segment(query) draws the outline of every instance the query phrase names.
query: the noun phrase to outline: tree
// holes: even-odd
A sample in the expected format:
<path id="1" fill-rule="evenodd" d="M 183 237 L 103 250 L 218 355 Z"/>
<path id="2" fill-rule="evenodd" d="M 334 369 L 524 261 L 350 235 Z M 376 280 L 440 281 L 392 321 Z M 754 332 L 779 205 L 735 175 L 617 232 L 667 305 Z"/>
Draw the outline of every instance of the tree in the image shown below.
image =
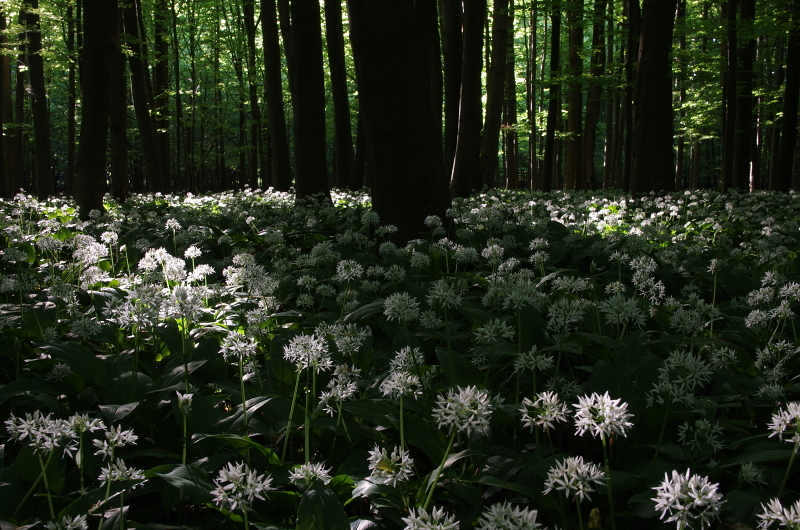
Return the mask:
<path id="1" fill-rule="evenodd" d="M 349 0 L 349 15 L 359 97 L 360 115 L 363 119 L 368 152 L 378 178 L 372 184 L 373 206 L 380 216 L 382 223 L 393 224 L 399 228 L 395 238 L 402 243 L 418 236 L 426 216 L 435 215 L 444 216 L 449 199 L 442 173 L 442 163 L 434 144 L 441 140 L 432 133 L 433 127 L 420 125 L 433 123 L 427 96 L 429 83 L 425 77 L 420 63 L 424 59 L 416 27 L 416 12 L 409 2 L 376 2 L 372 0 Z"/>
<path id="2" fill-rule="evenodd" d="M 480 187 L 481 180 L 479 151 L 482 115 L 481 100 L 481 66 L 482 62 L 481 49 L 483 41 L 483 29 L 487 7 L 486 0 L 464 0 L 464 12 L 462 58 L 457 139 L 450 186 L 450 192 L 453 197 L 468 197 L 472 192 Z"/>
<path id="3" fill-rule="evenodd" d="M 293 60 L 289 63 L 292 79 L 292 105 L 294 116 L 295 187 L 298 199 L 318 198 L 319 194 L 329 199 L 329 191 L 325 146 L 325 101 L 320 12 L 319 3 L 313 0 L 291 0 L 291 41 Z"/>
<path id="4" fill-rule="evenodd" d="M 30 78 L 30 92 L 32 104 L 35 159 L 35 168 L 37 195 L 40 200 L 44 200 L 54 193 L 53 177 L 51 161 L 50 124 L 50 116 L 47 99 L 42 51 L 40 24 L 40 17 L 38 11 L 38 0 L 27 0 L 24 8 L 25 16 L 25 26 L 28 39 L 28 66 Z"/>
<path id="5" fill-rule="evenodd" d="M 651 190 L 674 190 L 672 89 L 672 78 L 669 57 L 672 44 L 672 35 L 676 10 L 676 0 L 643 0 L 640 44 L 634 98 L 631 156 L 631 192 L 638 193 Z"/>
<path id="6" fill-rule="evenodd" d="M 509 37 L 511 22 L 508 12 L 509 0 L 495 0 L 492 27 L 491 59 L 487 69 L 486 104 L 485 118 L 480 148 L 481 185 L 491 187 L 495 185 L 498 162 L 498 147 L 505 95 L 506 69 Z"/>
<path id="7" fill-rule="evenodd" d="M 560 83 L 558 79 L 560 64 L 561 10 L 559 4 L 553 3 L 551 17 L 550 83 L 548 93 L 548 111 L 547 115 L 543 165 L 541 179 L 541 189 L 548 192 L 552 189 L 555 173 L 555 134 L 559 118 L 561 104 L 560 100 L 561 96 Z"/>
<path id="8" fill-rule="evenodd" d="M 787 191 L 792 185 L 792 169 L 797 140 L 798 116 L 798 99 L 800 99 L 800 0 L 792 0 L 790 7 L 791 12 L 790 17 L 791 21 L 787 51 L 785 88 L 783 102 L 783 119 L 781 125 L 781 134 L 777 164 L 777 189 Z"/>
<path id="9" fill-rule="evenodd" d="M 737 25 L 738 41 L 741 45 L 738 54 L 738 77 L 736 87 L 735 102 L 736 108 L 732 166 L 734 187 L 748 190 L 750 182 L 751 156 L 755 138 L 753 132 L 753 64 L 755 59 L 756 45 L 753 23 L 755 18 L 755 0 L 739 0 L 739 17 Z"/>
<path id="10" fill-rule="evenodd" d="M 108 141 L 108 117 L 110 94 L 109 90 L 111 67 L 111 58 L 114 51 L 113 36 L 117 28 L 116 9 L 116 2 L 105 0 L 84 0 L 83 41 L 81 56 L 82 123 L 74 189 L 74 195 L 82 218 L 87 218 L 91 210 L 102 210 L 106 178 L 106 148 Z"/>
<path id="11" fill-rule="evenodd" d="M 569 49 L 568 50 L 568 73 L 569 79 L 566 96 L 568 111 L 567 126 L 564 186 L 568 191 L 577 187 L 584 187 L 580 181 L 581 167 L 582 104 L 581 78 L 583 70 L 583 62 L 581 56 L 583 48 L 583 0 L 568 0 L 567 4 Z"/>
<path id="12" fill-rule="evenodd" d="M 341 0 L 324 0 L 325 13 L 326 37 L 328 52 L 328 62 L 331 79 L 331 88 L 334 110 L 334 174 L 336 186 L 342 188 L 348 187 L 352 179 L 354 153 L 351 126 L 350 106 L 348 95 L 345 62 L 344 39 L 342 21 Z"/>

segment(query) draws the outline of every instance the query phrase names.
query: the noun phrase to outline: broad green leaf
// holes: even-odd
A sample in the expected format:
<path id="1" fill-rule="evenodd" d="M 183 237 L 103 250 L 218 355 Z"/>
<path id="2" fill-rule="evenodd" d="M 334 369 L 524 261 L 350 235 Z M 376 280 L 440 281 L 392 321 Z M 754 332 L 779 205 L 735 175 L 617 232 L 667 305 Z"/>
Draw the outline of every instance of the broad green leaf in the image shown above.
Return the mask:
<path id="1" fill-rule="evenodd" d="M 69 364 L 74 374 L 89 382 L 95 387 L 100 386 L 105 382 L 108 376 L 108 372 L 106 364 L 94 354 L 91 350 L 80 344 L 73 342 L 53 342 L 37 341 L 33 344 L 44 350 L 53 358 Z"/>
<path id="2" fill-rule="evenodd" d="M 444 348 L 436 348 L 436 353 L 441 365 L 450 384 L 454 386 L 459 386 L 482 385 L 485 379 L 479 369 L 457 352 L 448 350 Z"/>
<path id="3" fill-rule="evenodd" d="M 297 514 L 298 518 L 296 530 L 350 530 L 348 517 L 335 494 L 318 480 L 312 487 L 308 489 L 301 499 Z"/>
<path id="4" fill-rule="evenodd" d="M 214 486 L 203 471 L 192 464 L 186 465 L 178 465 L 172 470 L 166 473 L 156 473 L 162 478 L 170 484 L 182 491 L 183 494 L 189 497 L 190 501 L 194 504 L 204 504 L 212 501 L 212 497 L 210 493 Z"/>

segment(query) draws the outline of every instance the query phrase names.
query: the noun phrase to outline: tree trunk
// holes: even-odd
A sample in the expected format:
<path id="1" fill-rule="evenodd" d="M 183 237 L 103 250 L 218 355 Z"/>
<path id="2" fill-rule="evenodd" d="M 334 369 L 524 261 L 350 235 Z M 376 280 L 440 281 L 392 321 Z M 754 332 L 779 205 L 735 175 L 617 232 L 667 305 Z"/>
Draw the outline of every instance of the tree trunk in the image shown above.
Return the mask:
<path id="1" fill-rule="evenodd" d="M 28 39 L 28 67 L 30 79 L 30 90 L 34 139 L 36 187 L 39 200 L 44 200 L 54 193 L 50 140 L 50 117 L 45 86 L 44 67 L 42 55 L 40 20 L 38 9 L 38 0 L 27 0 L 26 7 L 25 27 Z"/>
<path id="2" fill-rule="evenodd" d="M 170 27 L 170 11 L 166 0 L 157 0 L 154 9 L 154 49 L 155 53 L 154 80 L 155 121 L 158 150 L 164 174 L 170 174 L 170 146 L 169 119 L 170 115 L 169 106 L 169 57 L 168 38 Z M 180 183 L 180 178 L 176 173 L 176 181 Z"/>
<path id="3" fill-rule="evenodd" d="M 125 74 L 126 58 L 121 46 L 120 31 L 122 20 L 118 9 L 116 0 L 109 0 L 112 5 L 113 15 L 117 23 L 111 39 L 112 47 L 109 51 L 109 65 L 110 71 L 109 88 L 110 92 L 109 101 L 110 161 L 111 192 L 113 197 L 119 202 L 123 202 L 127 199 L 128 183 L 128 153 L 127 130 L 127 86 Z"/>
<path id="4" fill-rule="evenodd" d="M 256 189 L 259 185 L 259 149 L 261 133 L 261 121 L 258 97 L 258 78 L 256 69 L 255 24 L 255 0 L 243 0 L 243 22 L 246 40 L 245 54 L 247 67 L 247 77 L 250 101 L 249 142 L 248 149 L 249 169 L 248 182 L 251 188 Z"/>
<path id="5" fill-rule="evenodd" d="M 424 218 L 430 215 L 444 216 L 449 200 L 442 176 L 442 162 L 433 144 L 439 141 L 431 129 L 419 125 L 433 122 L 429 115 L 429 80 L 424 77 L 420 62 L 424 59 L 415 25 L 415 12 L 409 2 L 376 2 L 372 0 L 350 0 L 351 39 L 356 67 L 361 117 L 364 121 L 370 164 L 374 164 L 375 180 L 371 183 L 373 204 L 383 223 L 397 225 L 396 242 L 403 243 L 417 237 L 424 228 Z"/>
<path id="6" fill-rule="evenodd" d="M 106 154 L 108 139 L 108 123 L 110 96 L 109 90 L 111 67 L 110 63 L 114 47 L 114 34 L 118 27 L 115 2 L 104 0 L 84 0 L 83 42 L 81 61 L 82 112 L 79 148 L 74 189 L 74 195 L 82 218 L 87 218 L 90 210 L 103 210 L 103 197 L 106 187 Z"/>
<path id="7" fill-rule="evenodd" d="M 778 154 L 776 176 L 777 190 L 788 191 L 792 185 L 792 175 L 795 151 L 797 140 L 798 106 L 798 100 L 800 96 L 800 0 L 792 0 L 790 8 L 792 21 L 787 48 L 785 88 L 783 102 L 783 117 L 781 125 L 781 136 Z"/>
<path id="8" fill-rule="evenodd" d="M 635 88 L 633 125 L 631 191 L 637 193 L 653 190 L 674 190 L 673 127 L 670 53 L 677 0 L 645 0 L 643 5 L 639 56 Z"/>
<path id="9" fill-rule="evenodd" d="M 551 21 L 552 19 L 551 38 L 550 73 L 550 84 L 548 98 L 549 99 L 545 139 L 541 189 L 546 192 L 551 191 L 555 175 L 555 133 L 561 109 L 559 76 L 561 19 L 561 13 L 558 5 L 554 4 L 552 8 Z"/>
<path id="10" fill-rule="evenodd" d="M 736 24 L 736 15 L 738 0 L 727 0 L 723 6 L 723 11 L 726 15 L 727 25 L 727 40 L 725 46 L 727 66 L 724 76 L 723 89 L 722 171 L 721 178 L 723 192 L 733 184 L 734 153 L 735 145 L 734 141 L 736 128 L 736 99 L 738 80 L 738 50 Z"/>
<path id="11" fill-rule="evenodd" d="M 583 48 L 583 0 L 569 0 L 567 4 L 569 49 L 568 50 L 568 86 L 566 96 L 568 110 L 566 144 L 565 175 L 565 189 L 585 188 L 585 183 L 581 181 L 582 102 L 581 77 L 583 73 L 583 64 L 581 56 Z"/>
<path id="12" fill-rule="evenodd" d="M 325 24 L 332 97 L 334 110 L 334 152 L 335 156 L 334 181 L 337 188 L 348 188 L 352 179 L 354 153 L 345 63 L 344 40 L 344 35 L 342 23 L 341 0 L 325 0 Z"/>
<path id="13" fill-rule="evenodd" d="M 735 99 L 736 107 L 733 162 L 733 186 L 743 190 L 749 189 L 752 147 L 754 143 L 753 124 L 753 65 L 755 57 L 756 45 L 753 30 L 753 25 L 755 17 L 755 0 L 739 0 L 739 19 L 737 25 L 737 40 L 741 43 L 747 36 L 752 34 L 753 38 L 747 38 L 738 51 L 738 59 L 736 91 Z"/>
<path id="14" fill-rule="evenodd" d="M 679 190 L 684 187 L 684 167 L 685 137 L 686 133 L 683 123 L 686 113 L 684 106 L 686 99 L 686 80 L 687 74 L 684 55 L 686 48 L 686 0 L 678 0 L 676 23 L 679 27 L 678 43 L 681 54 L 676 60 L 679 70 L 676 80 L 678 87 L 679 97 L 679 113 L 680 131 L 677 138 L 677 160 L 675 174 L 675 189 Z"/>
<path id="15" fill-rule="evenodd" d="M 517 105 L 514 36 L 509 31 L 505 72 L 506 73 L 505 90 L 504 120 L 506 127 L 504 132 L 506 157 L 505 172 L 506 188 L 515 190 L 519 188 L 518 147 L 518 136 L 515 128 L 517 123 Z M 514 28 L 514 0 L 510 0 L 509 7 L 509 27 Z"/>
<path id="16" fill-rule="evenodd" d="M 483 42 L 483 25 L 486 18 L 487 5 L 485 0 L 464 0 L 464 24 L 462 70 L 457 143 L 450 186 L 450 192 L 453 197 L 467 197 L 481 185 L 480 159 L 480 140 L 482 113 L 481 67 L 482 63 L 481 51 Z"/>
<path id="17" fill-rule="evenodd" d="M 485 118 L 480 148 L 481 185 L 491 188 L 496 185 L 496 178 L 498 166 L 498 147 L 505 95 L 507 54 L 511 22 L 508 13 L 509 0 L 495 0 L 492 21 L 492 38 L 491 57 L 486 76 L 486 103 Z"/>
<path id="18" fill-rule="evenodd" d="M 634 131 L 633 121 L 634 85 L 637 75 L 636 70 L 640 47 L 640 35 L 642 24 L 642 17 L 639 0 L 625 0 L 624 4 L 627 18 L 627 33 L 625 65 L 627 82 L 624 95 L 621 126 L 624 126 L 624 151 L 622 151 L 622 173 L 621 178 L 623 190 L 627 192 L 631 189 L 632 155 L 632 146 Z M 618 137 L 623 138 L 623 133 L 620 129 Z M 622 150 L 622 141 L 617 148 Z M 618 156 L 618 166 L 621 160 Z"/>
<path id="19" fill-rule="evenodd" d="M 68 65 L 67 94 L 67 161 L 66 192 L 68 196 L 72 195 L 75 178 L 76 158 L 76 110 L 77 96 L 76 75 L 77 49 L 75 45 L 76 27 L 76 21 L 74 17 L 73 7 L 71 4 L 67 6 L 67 36 L 66 40 L 67 54 L 70 60 Z"/>
<path id="20" fill-rule="evenodd" d="M 289 70 L 294 80 L 292 91 L 292 103 L 294 115 L 295 184 L 297 199 L 329 200 L 330 194 L 327 173 L 325 134 L 325 107 L 324 78 L 320 15 L 318 2 L 307 0 L 291 0 L 291 25 L 294 71 Z"/>
<path id="21" fill-rule="evenodd" d="M 601 85 L 605 67 L 605 49 L 604 18 L 606 7 L 606 0 L 595 0 L 593 13 L 592 58 L 590 69 L 591 84 L 587 96 L 585 130 L 582 140 L 581 182 L 581 187 L 587 186 L 592 189 L 596 189 L 597 183 L 594 160 L 595 147 L 597 134 L 597 126 L 599 119 L 602 89 Z"/>
<path id="22" fill-rule="evenodd" d="M 443 77 L 442 52 L 440 42 L 437 0 L 414 0 L 421 53 L 420 61 L 423 78 L 427 80 L 428 89 L 426 93 L 428 97 L 428 104 L 431 110 L 429 114 L 431 122 L 424 127 L 430 127 L 433 132 L 434 137 L 439 139 L 432 145 L 437 151 L 439 159 L 443 159 Z M 447 178 L 442 173 L 442 179 Z"/>
<path id="23" fill-rule="evenodd" d="M 286 128 L 283 97 L 283 86 L 281 74 L 281 53 L 279 39 L 276 6 L 275 0 L 260 0 L 261 10 L 263 42 L 265 69 L 265 101 L 271 158 L 271 169 L 273 178 L 271 184 L 278 191 L 288 191 L 291 186 L 291 159 Z"/>
<path id="24" fill-rule="evenodd" d="M 25 40 L 25 36 L 23 32 L 18 38 L 19 46 L 18 58 L 14 63 L 15 82 L 14 123 L 12 137 L 14 155 L 13 182 L 13 196 L 22 189 L 29 189 L 27 162 L 25 158 L 26 148 L 26 140 L 23 130 L 26 119 L 25 109 L 27 60 Z M 19 19 L 20 26 L 24 25 L 25 11 L 21 9 Z"/>
<path id="25" fill-rule="evenodd" d="M 2 164 L 0 168 L 2 175 L 0 191 L 3 197 L 13 197 L 16 191 L 13 187 L 14 163 L 13 140 L 9 130 L 5 124 L 13 122 L 11 79 L 10 51 L 7 46 L 6 25 L 5 13 L 0 9 L 0 69 L 0 117 L 0 144 L 0 156 L 2 156 Z"/>
<path id="26" fill-rule="evenodd" d="M 528 151 L 529 155 L 527 168 L 529 181 L 528 188 L 532 191 L 538 189 L 538 170 L 537 141 L 538 133 L 536 119 L 536 113 L 537 109 L 535 85 L 537 54 L 537 33 L 538 13 L 535 1 L 531 7 L 530 18 L 528 26 L 530 30 L 526 48 L 526 116 L 530 129 L 528 136 Z"/>
<path id="27" fill-rule="evenodd" d="M 143 58 L 144 46 L 139 29 L 137 10 L 141 9 L 141 2 L 137 1 L 132 4 L 126 4 L 123 11 L 125 30 L 129 37 L 128 44 L 132 52 L 129 58 L 131 88 L 138 129 L 142 145 L 142 154 L 147 172 L 148 190 L 152 192 L 165 192 L 165 180 L 157 145 L 155 124 L 151 113 L 150 98 L 147 88 L 147 74 Z"/>
<path id="28" fill-rule="evenodd" d="M 445 179 L 448 184 L 451 176 L 458 136 L 459 108 L 463 51 L 462 20 L 461 0 L 442 0 L 442 48 L 444 64 L 444 163 Z"/>

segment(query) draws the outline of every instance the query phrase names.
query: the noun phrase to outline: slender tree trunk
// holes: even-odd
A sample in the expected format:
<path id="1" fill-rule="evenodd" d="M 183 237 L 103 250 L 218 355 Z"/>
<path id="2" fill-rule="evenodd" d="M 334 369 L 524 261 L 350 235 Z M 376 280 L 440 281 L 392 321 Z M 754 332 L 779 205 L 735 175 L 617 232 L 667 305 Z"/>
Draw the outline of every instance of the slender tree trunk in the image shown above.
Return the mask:
<path id="1" fill-rule="evenodd" d="M 115 2 L 107 0 L 84 0 L 83 41 L 81 60 L 82 111 L 79 149 L 77 162 L 74 195 L 82 218 L 87 218 L 91 210 L 103 210 L 103 197 L 106 187 L 106 170 L 110 93 L 111 62 L 114 51 L 114 35 L 118 28 L 118 19 Z"/>
<path id="2" fill-rule="evenodd" d="M 14 159 L 13 194 L 17 193 L 22 189 L 29 189 L 28 164 L 25 156 L 26 150 L 26 139 L 23 133 L 23 126 L 26 121 L 25 110 L 27 67 L 27 57 L 24 32 L 18 37 L 19 47 L 18 60 L 14 63 L 15 85 L 13 140 Z M 24 25 L 25 12 L 21 9 L 19 17 L 20 26 Z"/>
<path id="3" fill-rule="evenodd" d="M 530 180 L 529 189 L 533 191 L 538 189 L 538 170 L 537 141 L 538 133 L 536 119 L 537 106 L 535 85 L 537 54 L 537 31 L 538 15 L 536 2 L 532 2 L 529 23 L 529 33 L 526 50 L 526 115 L 530 130 L 528 134 L 528 151 L 529 155 L 527 168 Z"/>
<path id="4" fill-rule="evenodd" d="M 592 56 L 590 71 L 591 84 L 587 96 L 585 129 L 582 141 L 581 182 L 581 187 L 588 187 L 596 190 L 597 182 L 594 160 L 595 147 L 597 135 L 597 125 L 599 120 L 602 89 L 601 84 L 605 69 L 605 36 L 604 32 L 605 24 L 604 18 L 606 7 L 606 0 L 595 0 L 593 15 Z"/>
<path id="5" fill-rule="evenodd" d="M 247 67 L 247 76 L 250 101 L 249 143 L 248 148 L 249 170 L 248 182 L 251 188 L 257 188 L 259 175 L 259 149 L 261 133 L 261 123 L 260 108 L 258 98 L 258 74 L 256 69 L 255 24 L 255 0 L 243 0 L 243 18 L 246 40 L 245 56 Z"/>
<path id="6" fill-rule="evenodd" d="M 132 4 L 126 4 L 123 10 L 125 30 L 129 37 L 128 44 L 132 52 L 129 58 L 131 85 L 134 107 L 139 134 L 142 145 L 142 154 L 147 172 L 148 188 L 151 192 L 165 192 L 165 180 L 157 145 L 155 124 L 151 113 L 150 98 L 147 88 L 147 73 L 144 62 L 144 45 L 139 30 L 137 10 L 141 8 L 141 4 L 137 1 Z"/>
<path id="7" fill-rule="evenodd" d="M 511 23 L 508 14 L 509 0 L 495 0 L 492 24 L 492 38 L 491 61 L 487 69 L 485 118 L 480 148 L 481 185 L 491 188 L 495 186 L 498 166 L 498 147 L 505 95 L 505 90 L 508 42 Z"/>
<path id="8" fill-rule="evenodd" d="M 76 157 L 76 105 L 77 101 L 76 92 L 77 88 L 76 83 L 76 73 L 77 51 L 75 46 L 76 22 L 74 16 L 73 6 L 71 4 L 67 6 L 67 34 L 66 38 L 67 54 L 69 58 L 67 85 L 67 161 L 66 192 L 68 196 L 72 195 L 75 177 Z"/>
<path id="9" fill-rule="evenodd" d="M 320 14 L 318 2 L 307 0 L 291 0 L 291 25 L 294 71 L 289 70 L 294 80 L 292 91 L 292 101 L 294 117 L 295 185 L 298 199 L 329 200 L 329 187 L 327 173 L 325 134 L 325 96 Z"/>
<path id="10" fill-rule="evenodd" d="M 565 171 L 565 189 L 570 190 L 577 188 L 584 188 L 585 184 L 581 178 L 582 106 L 582 86 L 581 77 L 583 73 L 583 62 L 581 56 L 583 49 L 583 0 L 568 0 L 567 5 L 568 33 L 569 46 L 568 53 L 568 84 L 566 96 L 568 111 L 567 125 Z"/>
<path id="11" fill-rule="evenodd" d="M 180 62 L 177 30 L 178 22 L 177 14 L 175 6 L 175 1 L 173 0 L 170 5 L 172 21 L 171 28 L 173 46 L 172 47 L 174 81 L 175 93 L 175 179 L 179 186 L 187 187 L 185 182 L 187 173 L 190 169 L 186 161 L 186 153 L 184 147 L 184 136 L 187 134 L 184 128 L 183 101 L 181 90 Z"/>
<path id="12" fill-rule="evenodd" d="M 156 137 L 162 168 L 165 174 L 170 174 L 170 144 L 169 121 L 170 114 L 169 107 L 169 51 L 168 42 L 171 17 L 167 0 L 157 0 L 154 10 L 154 49 L 155 53 L 154 78 L 154 89 Z M 180 182 L 176 173 L 176 180 Z"/>
<path id="13" fill-rule="evenodd" d="M 344 35 L 342 23 L 341 0 L 325 0 L 325 23 L 329 70 L 331 79 L 331 88 L 334 111 L 334 151 L 335 155 L 334 180 L 338 188 L 348 188 L 352 179 L 354 153 L 350 111 L 345 64 Z"/>
<path id="14" fill-rule="evenodd" d="M 609 87 L 606 92 L 606 121 L 604 151 L 603 178 L 603 187 L 607 189 L 614 187 L 614 164 L 613 147 L 615 140 L 615 127 L 619 105 L 617 104 L 618 98 L 615 92 Z M 618 69 L 614 65 L 614 0 L 610 0 L 608 4 L 606 40 L 606 50 L 607 56 L 606 61 L 612 74 Z"/>
<path id="15" fill-rule="evenodd" d="M 551 36 L 550 75 L 549 99 L 544 150 L 544 157 L 541 189 L 546 192 L 551 190 L 555 179 L 555 134 L 561 109 L 559 76 L 561 17 L 560 7 L 555 3 L 552 8 L 551 21 L 552 21 Z"/>
<path id="16" fill-rule="evenodd" d="M 448 183 L 452 173 L 458 135 L 459 110 L 463 53 L 462 18 L 461 0 L 442 0 L 442 46 L 444 65 L 444 161 L 445 178 Z"/>
<path id="17" fill-rule="evenodd" d="M 11 129 L 6 127 L 8 123 L 13 123 L 11 80 L 11 68 L 10 59 L 12 51 L 7 47 L 6 24 L 6 17 L 4 12 L 0 9 L 0 70 L 0 118 L 0 156 L 2 156 L 2 164 L 0 168 L 2 175 L 0 191 L 3 197 L 13 197 L 15 191 L 13 186 L 14 174 L 14 162 L 13 139 Z"/>
<path id="18" fill-rule="evenodd" d="M 626 63 L 626 84 L 622 114 L 624 129 L 624 146 L 621 182 L 624 191 L 629 191 L 631 187 L 632 157 L 632 145 L 634 134 L 633 126 L 634 114 L 633 108 L 634 102 L 634 86 L 637 76 L 637 64 L 640 47 L 640 35 L 642 24 L 642 17 L 639 0 L 625 0 L 625 6 L 627 22 Z M 622 131 L 619 138 L 623 138 Z"/>
<path id="19" fill-rule="evenodd" d="M 41 40 L 40 21 L 38 10 L 38 0 L 27 0 L 26 7 L 25 27 L 28 39 L 28 67 L 30 79 L 30 85 L 31 105 L 33 117 L 36 187 L 39 200 L 43 200 L 54 194 L 51 148 L 50 145 L 50 116 L 45 85 L 44 69 Z"/>
<path id="20" fill-rule="evenodd" d="M 786 76 L 783 104 L 783 117 L 781 125 L 781 135 L 777 163 L 777 190 L 788 191 L 792 185 L 792 176 L 798 132 L 798 100 L 800 96 L 800 0 L 792 0 L 790 7 L 792 23 L 787 47 Z"/>
<path id="21" fill-rule="evenodd" d="M 769 171 L 769 180 L 768 189 L 773 190 L 777 188 L 778 151 L 779 153 L 781 126 L 782 127 L 781 114 L 773 113 L 773 124 L 770 142 Z M 775 61 L 777 71 L 775 76 L 774 87 L 778 88 L 783 85 L 785 76 L 785 69 L 784 58 L 786 54 L 785 43 L 781 38 L 776 48 Z M 783 98 L 778 101 L 782 104 Z"/>
<path id="22" fill-rule="evenodd" d="M 424 127 L 430 127 L 434 135 L 438 140 L 432 145 L 437 151 L 439 159 L 443 159 L 443 91 L 444 87 L 441 42 L 439 31 L 439 22 L 437 4 L 437 0 L 414 0 L 421 53 L 420 61 L 423 76 L 427 81 L 428 104 L 431 110 L 429 114 L 431 122 Z M 441 178 L 445 178 L 444 173 Z"/>
<path id="23" fill-rule="evenodd" d="M 669 59 L 677 0 L 645 0 L 643 5 L 639 56 L 634 98 L 631 191 L 637 193 L 653 190 L 674 190 L 673 124 L 672 105 L 672 74 Z"/>
<path id="24" fill-rule="evenodd" d="M 424 74 L 420 59 L 425 60 L 416 26 L 416 14 L 409 2 L 376 2 L 372 0 L 350 0 L 351 39 L 356 67 L 361 117 L 363 116 L 370 161 L 377 176 L 372 184 L 373 204 L 383 223 L 397 225 L 396 241 L 403 243 L 418 236 L 424 228 L 424 219 L 430 215 L 443 216 L 449 204 L 446 186 L 441 176 L 442 168 L 440 153 L 433 144 L 440 141 L 431 128 L 418 126 L 431 122 L 429 99 L 429 79 Z"/>
<path id="25" fill-rule="evenodd" d="M 271 185 L 279 191 L 288 191 L 292 184 L 291 162 L 284 110 L 283 93 L 283 84 L 281 74 L 281 54 L 279 38 L 276 5 L 275 0 L 261 0 L 261 9 L 263 42 L 265 69 L 265 101 L 273 178 Z"/>
<path id="26" fill-rule="evenodd" d="M 727 38 L 724 46 L 727 62 L 723 86 L 723 109 L 722 160 L 722 172 L 721 179 L 723 192 L 733 184 L 733 174 L 735 145 L 734 141 L 736 128 L 736 99 L 738 80 L 738 43 L 736 27 L 736 13 L 738 5 L 738 0 L 727 0 L 723 5 L 723 11 L 726 17 L 727 31 Z"/>
<path id="27" fill-rule="evenodd" d="M 677 138 L 677 159 L 675 175 L 675 189 L 680 189 L 684 187 L 684 170 L 685 130 L 683 126 L 683 120 L 685 117 L 685 111 L 684 106 L 686 99 L 686 76 L 688 72 L 686 71 L 684 54 L 686 49 L 686 0 L 678 0 L 676 23 L 678 27 L 678 44 L 681 54 L 677 61 L 679 72 L 675 79 L 678 86 L 679 98 L 679 111 L 680 131 Z"/>
<path id="28" fill-rule="evenodd" d="M 755 0 L 739 0 L 739 17 L 737 25 L 737 40 L 742 44 L 738 52 L 737 79 L 735 101 L 736 107 L 733 161 L 733 186 L 743 190 L 749 189 L 752 147 L 754 143 L 753 116 L 753 64 L 755 59 L 756 43 L 753 32 L 753 25 L 755 17 Z M 752 34 L 751 38 L 746 37 Z"/>
<path id="29" fill-rule="evenodd" d="M 118 202 L 123 202 L 127 199 L 128 185 L 128 164 L 127 113 L 128 103 L 127 99 L 126 66 L 126 57 L 121 46 L 120 30 L 122 23 L 120 10 L 114 5 L 114 16 L 117 23 L 111 39 L 112 46 L 109 52 L 109 66 L 110 70 L 109 91 L 110 166 L 111 188 L 112 195 Z M 116 0 L 110 0 L 113 4 L 117 4 Z"/>
<path id="30" fill-rule="evenodd" d="M 481 50 L 483 42 L 483 29 L 487 8 L 486 0 L 464 0 L 464 32 L 461 86 L 457 143 L 450 186 L 450 192 L 453 197 L 467 197 L 480 187 L 481 180 L 480 163 L 480 139 L 482 115 L 481 88 Z"/>
<path id="31" fill-rule="evenodd" d="M 518 139 L 516 130 L 517 118 L 517 105 L 514 36 L 509 30 L 507 37 L 508 41 L 506 59 L 507 63 L 505 69 L 506 78 L 505 83 L 505 103 L 504 120 L 506 127 L 504 132 L 506 157 L 505 172 L 506 188 L 515 190 L 519 188 L 518 151 Z M 514 28 L 514 0 L 509 1 L 509 28 Z"/>
<path id="32" fill-rule="evenodd" d="M 360 190 L 365 184 L 366 156 L 366 150 L 367 144 L 365 134 L 363 116 L 359 108 L 357 122 L 356 139 L 354 165 L 353 178 L 350 184 L 351 190 Z"/>

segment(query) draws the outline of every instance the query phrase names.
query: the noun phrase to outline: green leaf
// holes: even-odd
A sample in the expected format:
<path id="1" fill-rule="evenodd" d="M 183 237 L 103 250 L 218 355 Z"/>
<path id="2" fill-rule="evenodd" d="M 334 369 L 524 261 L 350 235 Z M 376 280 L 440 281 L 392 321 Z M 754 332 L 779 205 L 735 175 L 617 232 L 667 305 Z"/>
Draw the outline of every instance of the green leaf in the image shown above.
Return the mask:
<path id="1" fill-rule="evenodd" d="M 344 322 L 349 322 L 367 319 L 380 312 L 384 306 L 384 299 L 378 299 L 358 308 L 346 315 L 343 319 Z"/>
<path id="2" fill-rule="evenodd" d="M 448 380 L 453 386 L 460 385 L 458 386 L 482 385 L 485 380 L 479 369 L 457 352 L 453 351 L 449 351 L 443 348 L 436 348 L 436 354 Z"/>
<path id="3" fill-rule="evenodd" d="M 792 450 L 775 449 L 745 454 L 725 461 L 720 463 L 716 468 L 717 469 L 741 465 L 748 462 L 762 462 L 787 461 L 791 458 Z"/>
<path id="4" fill-rule="evenodd" d="M 192 464 L 186 465 L 178 465 L 172 470 L 166 473 L 155 473 L 174 487 L 182 491 L 184 495 L 188 496 L 190 500 L 193 504 L 204 504 L 212 501 L 212 497 L 210 493 L 214 486 L 203 471 Z"/>
<path id="5" fill-rule="evenodd" d="M 396 417 L 398 413 L 398 409 L 385 401 L 380 400 L 360 399 L 362 400 L 347 401 L 342 404 L 343 409 L 351 413 L 357 417 L 367 421 L 371 426 L 392 427 L 396 425 L 396 421 L 391 421 L 390 416 Z"/>
<path id="6" fill-rule="evenodd" d="M 134 402 L 121 405 L 98 405 L 101 411 L 108 421 L 112 424 L 129 415 L 137 406 L 140 402 Z"/>
<path id="7" fill-rule="evenodd" d="M 281 462 L 278 456 L 270 449 L 256 442 L 249 438 L 242 437 L 234 434 L 224 433 L 211 435 L 205 434 L 196 434 L 192 436 L 193 441 L 198 441 L 209 438 L 213 438 L 221 440 L 225 442 L 234 449 L 238 451 L 245 449 L 251 448 L 255 450 L 263 456 L 267 458 L 270 465 L 280 466 Z"/>
<path id="8" fill-rule="evenodd" d="M 0 388 L 0 405 L 9 398 L 25 394 L 59 394 L 59 390 L 56 386 L 45 381 L 40 378 L 35 378 L 31 379 L 20 379 L 13 382 Z"/>
<path id="9" fill-rule="evenodd" d="M 351 530 L 347 515 L 335 494 L 318 480 L 302 497 L 298 510 L 298 519 L 296 530 Z"/>
<path id="10" fill-rule="evenodd" d="M 85 380 L 90 382 L 94 386 L 100 386 L 104 384 L 108 376 L 108 374 L 105 363 L 100 359 L 90 350 L 84 346 L 73 342 L 66 343 L 62 342 L 55 342 L 35 341 L 35 346 L 44 350 L 53 358 L 69 364 L 74 374 Z"/>

